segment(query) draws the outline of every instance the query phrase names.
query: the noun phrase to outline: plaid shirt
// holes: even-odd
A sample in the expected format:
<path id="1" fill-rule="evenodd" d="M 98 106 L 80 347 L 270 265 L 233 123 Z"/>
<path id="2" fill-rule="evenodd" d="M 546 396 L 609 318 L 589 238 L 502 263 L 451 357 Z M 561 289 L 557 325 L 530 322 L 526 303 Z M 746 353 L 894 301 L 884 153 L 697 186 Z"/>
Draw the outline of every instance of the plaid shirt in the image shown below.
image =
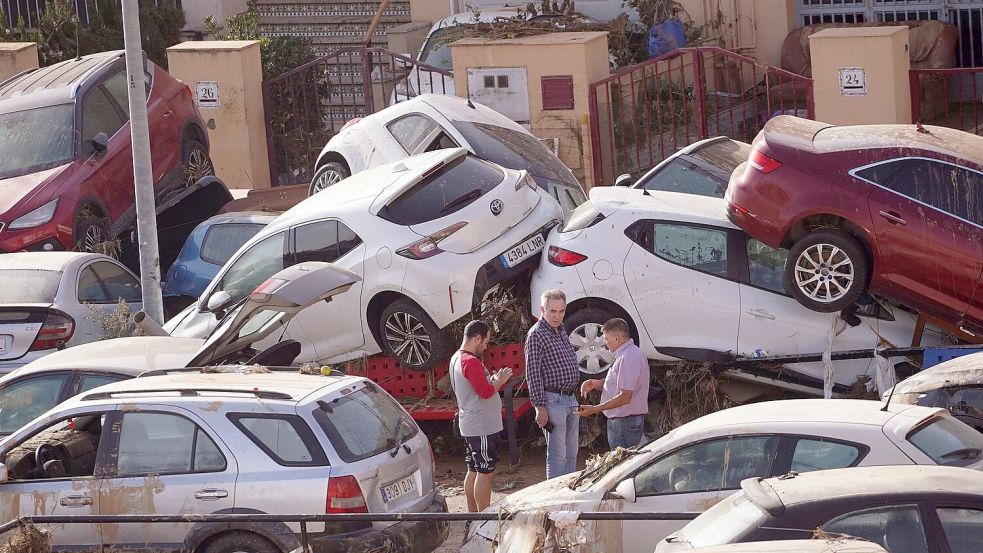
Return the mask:
<path id="1" fill-rule="evenodd" d="M 526 377 L 531 401 L 533 405 L 542 406 L 546 404 L 545 388 L 549 388 L 567 391 L 575 391 L 579 382 L 579 367 L 574 349 L 569 340 L 569 336 L 563 328 L 554 329 L 543 319 L 541 319 L 529 330 L 525 344 Z"/>

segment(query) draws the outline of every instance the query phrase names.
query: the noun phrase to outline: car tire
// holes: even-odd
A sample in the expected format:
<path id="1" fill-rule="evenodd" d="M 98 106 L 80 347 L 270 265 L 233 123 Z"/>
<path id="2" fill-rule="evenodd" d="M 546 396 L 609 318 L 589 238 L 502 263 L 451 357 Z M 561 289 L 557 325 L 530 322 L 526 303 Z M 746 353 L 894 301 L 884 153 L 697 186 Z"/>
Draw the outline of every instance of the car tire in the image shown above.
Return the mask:
<path id="1" fill-rule="evenodd" d="M 111 233 L 108 219 L 91 215 L 81 215 L 76 218 L 73 251 L 96 253 L 103 253 L 117 259 L 116 248 L 99 247 L 113 239 Z"/>
<path id="2" fill-rule="evenodd" d="M 384 353 L 396 359 L 400 365 L 410 370 L 426 372 L 433 369 L 439 360 L 443 359 L 448 338 L 425 311 L 408 299 L 399 299 L 388 305 L 381 314 L 378 326 Z"/>
<path id="3" fill-rule="evenodd" d="M 313 196 L 314 194 L 331 186 L 350 176 L 349 170 L 341 163 L 333 161 L 324 164 L 316 171 L 309 187 L 309 196 Z"/>
<path id="4" fill-rule="evenodd" d="M 603 309 L 591 307 L 576 311 L 566 319 L 565 326 L 570 332 L 570 341 L 576 350 L 581 375 L 590 378 L 603 378 L 610 366 L 614 361 L 614 354 L 606 349 L 601 332 L 601 326 L 614 316 Z"/>
<path id="5" fill-rule="evenodd" d="M 244 532 L 234 532 L 222 535 L 215 539 L 204 548 L 204 553 L 280 553 L 279 548 L 266 539 L 255 534 Z"/>
<path id="6" fill-rule="evenodd" d="M 203 144 L 195 140 L 186 140 L 182 146 L 182 160 L 184 171 L 184 187 L 187 188 L 193 185 L 200 179 L 206 176 L 215 176 L 214 166 L 210 158 L 208 151 Z"/>
<path id="7" fill-rule="evenodd" d="M 816 312 L 833 312 L 840 311 L 854 303 L 867 288 L 869 269 L 867 258 L 859 242 L 848 234 L 836 231 L 818 231 L 807 234 L 793 245 L 788 254 L 784 275 L 784 287 L 803 306 Z M 829 269 L 836 269 L 832 274 Z"/>

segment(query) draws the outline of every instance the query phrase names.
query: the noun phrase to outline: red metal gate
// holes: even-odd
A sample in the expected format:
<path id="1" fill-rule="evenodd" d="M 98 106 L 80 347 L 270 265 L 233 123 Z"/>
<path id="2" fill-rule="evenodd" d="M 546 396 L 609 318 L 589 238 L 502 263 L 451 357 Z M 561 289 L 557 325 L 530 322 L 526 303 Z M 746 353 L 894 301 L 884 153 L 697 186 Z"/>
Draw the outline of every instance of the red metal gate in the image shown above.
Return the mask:
<path id="1" fill-rule="evenodd" d="M 774 67 L 761 65 L 754 59 L 715 47 L 679 48 L 664 56 L 625 68 L 598 82 L 591 84 L 589 90 L 591 137 L 595 184 L 613 184 L 617 175 L 627 173 L 639 176 L 682 147 L 702 139 L 722 135 L 749 142 L 770 117 L 780 113 L 814 118 L 812 79 Z"/>
<path id="2" fill-rule="evenodd" d="M 405 100 L 415 95 L 418 90 L 440 94 L 454 91 L 450 73 L 382 48 L 347 48 L 333 52 L 262 83 L 271 181 L 273 186 L 306 183 L 311 181 L 317 156 L 327 141 L 349 121 L 378 111 L 396 102 Z"/>
<path id="3" fill-rule="evenodd" d="M 913 121 L 922 123 L 955 128 L 971 133 L 983 136 L 983 71 L 983 67 L 968 68 L 930 69 L 912 69 L 909 74 Z"/>

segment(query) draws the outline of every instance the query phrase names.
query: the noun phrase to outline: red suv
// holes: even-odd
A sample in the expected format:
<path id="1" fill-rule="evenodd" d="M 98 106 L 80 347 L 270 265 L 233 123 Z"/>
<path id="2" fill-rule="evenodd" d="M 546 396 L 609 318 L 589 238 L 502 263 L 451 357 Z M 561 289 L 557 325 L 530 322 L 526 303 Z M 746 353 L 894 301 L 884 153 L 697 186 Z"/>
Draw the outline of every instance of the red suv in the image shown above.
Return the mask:
<path id="1" fill-rule="evenodd" d="M 851 306 L 866 290 L 980 333 L 983 323 L 983 137 L 947 128 L 915 125 L 837 126 L 781 115 L 769 121 L 754 141 L 749 160 L 733 172 L 725 197 L 729 218 L 753 237 L 772 247 L 790 249 L 784 272 L 784 286 L 802 305 L 817 311 L 832 312 Z"/>
<path id="2" fill-rule="evenodd" d="M 122 50 L 90 55 L 17 75 L 0 84 L 0 140 L 4 146 L 0 162 L 0 251 L 91 249 L 94 244 L 110 239 L 135 223 L 135 205 L 125 63 Z M 204 126 L 194 106 L 189 88 L 149 61 L 145 61 L 153 175 L 159 207 L 181 195 L 202 176 L 213 174 Z"/>

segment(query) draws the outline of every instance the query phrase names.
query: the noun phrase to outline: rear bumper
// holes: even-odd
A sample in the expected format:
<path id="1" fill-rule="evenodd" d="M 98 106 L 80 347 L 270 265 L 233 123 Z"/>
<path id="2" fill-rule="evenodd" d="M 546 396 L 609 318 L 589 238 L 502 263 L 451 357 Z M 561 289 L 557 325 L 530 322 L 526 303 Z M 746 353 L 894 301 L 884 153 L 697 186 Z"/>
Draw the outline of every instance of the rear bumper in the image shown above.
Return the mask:
<path id="1" fill-rule="evenodd" d="M 377 551 L 396 551 L 404 553 L 428 553 L 434 550 L 444 542 L 448 535 L 449 527 L 447 521 L 414 521 L 397 523 L 380 530 L 370 529 L 337 535 L 328 535 L 310 540 L 313 553 L 365 553 Z M 430 513 L 447 512 L 446 500 L 441 495 L 435 495 L 433 503 L 425 512 Z"/>
<path id="2" fill-rule="evenodd" d="M 491 288 L 501 283 L 512 279 L 539 266 L 541 257 L 546 251 L 548 247 L 547 237 L 552 229 L 558 224 L 555 220 L 550 222 L 517 242 L 518 245 L 536 236 L 541 236 L 546 244 L 542 252 L 524 259 L 514 267 L 506 268 L 502 261 L 504 251 L 494 258 L 481 266 L 477 272 L 473 291 L 472 306 L 477 306 Z"/>

